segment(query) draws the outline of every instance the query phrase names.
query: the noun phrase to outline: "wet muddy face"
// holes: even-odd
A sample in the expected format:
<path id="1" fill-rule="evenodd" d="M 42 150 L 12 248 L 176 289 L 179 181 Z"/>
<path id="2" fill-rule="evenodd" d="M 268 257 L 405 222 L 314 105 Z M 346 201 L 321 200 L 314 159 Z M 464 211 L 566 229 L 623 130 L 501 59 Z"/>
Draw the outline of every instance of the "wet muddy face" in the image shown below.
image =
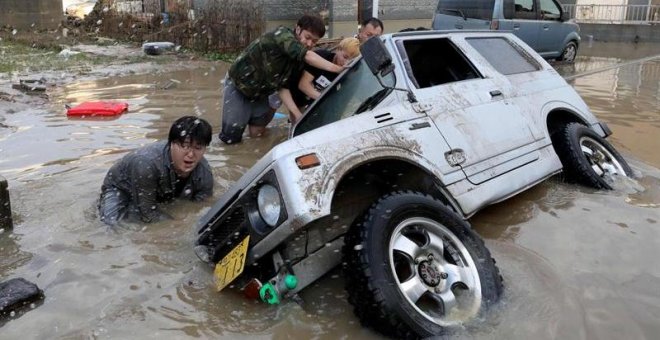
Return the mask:
<path id="1" fill-rule="evenodd" d="M 206 150 L 206 146 L 193 141 L 192 143 L 188 138 L 184 143 L 176 142 L 171 142 L 170 154 L 175 171 L 180 177 L 188 177 L 202 159 Z"/>
<path id="2" fill-rule="evenodd" d="M 270 337 L 317 338 L 321 337 L 382 338 L 361 326 L 347 301 L 340 270 L 334 271 L 302 293 L 304 303 L 270 307 L 247 300 L 238 291 L 215 293 L 211 268 L 197 259 L 193 251 L 194 227 L 201 215 L 267 151 L 287 137 L 287 119 L 275 119 L 263 138 L 247 138 L 239 145 L 227 146 L 214 139 L 203 154 L 213 169 L 216 182 L 213 199 L 202 203 L 176 202 L 165 207 L 174 220 L 147 225 L 127 225 L 115 232 L 107 232 L 95 212 L 101 183 L 109 167 L 126 152 L 166 137 L 173 120 L 192 113 L 208 121 L 219 132 L 222 101 L 220 82 L 227 70 L 225 64 L 199 63 L 195 70 L 181 69 L 195 64 L 186 59 L 183 64 L 158 65 L 158 72 L 117 77 L 104 75 L 109 68 L 84 80 L 73 79 L 71 74 L 47 92 L 49 100 L 12 91 L 9 83 L 0 81 L 0 107 L 0 174 L 8 180 L 14 219 L 14 230 L 0 230 L 0 279 L 23 277 L 45 290 L 45 303 L 2 326 L 2 338 L 146 338 L 231 337 L 261 335 Z M 637 172 L 639 179 L 619 183 L 615 191 L 598 191 L 562 182 L 559 175 L 517 196 L 479 212 L 469 221 L 483 238 L 501 270 L 505 286 L 504 301 L 476 325 L 458 334 L 458 338 L 485 339 L 574 338 L 581 333 L 597 339 L 654 338 L 660 328 L 657 324 L 660 270 L 654 255 L 660 247 L 660 133 L 660 61 L 652 60 L 574 79 L 572 83 L 599 119 L 606 121 L 615 134 L 609 139 Z M 659 53 L 657 45 L 597 44 L 580 47 L 576 64 L 556 66 L 562 75 L 572 75 Z M 64 105 L 95 100 L 121 100 L 129 103 L 129 112 L 113 119 L 66 119 Z M 40 74 L 56 81 L 64 71 Z M 436 284 L 438 273 L 427 272 Z M 27 73 L 15 77 L 33 77 Z"/>

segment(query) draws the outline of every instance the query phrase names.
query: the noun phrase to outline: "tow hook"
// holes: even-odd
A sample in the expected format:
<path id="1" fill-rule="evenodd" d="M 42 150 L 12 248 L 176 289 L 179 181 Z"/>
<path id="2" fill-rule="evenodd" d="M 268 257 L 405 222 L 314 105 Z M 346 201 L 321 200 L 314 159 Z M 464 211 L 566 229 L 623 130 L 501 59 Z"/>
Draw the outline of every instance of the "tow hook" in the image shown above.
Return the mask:
<path id="1" fill-rule="evenodd" d="M 260 297 L 262 301 L 267 303 L 271 305 L 279 304 L 288 292 L 296 288 L 298 281 L 294 275 L 290 274 L 286 274 L 282 276 L 279 275 L 262 286 L 259 292 Z"/>
<path id="2" fill-rule="evenodd" d="M 273 278 L 264 284 L 263 284 L 256 278 L 251 280 L 244 288 L 244 293 L 248 298 L 255 299 L 258 297 L 261 301 L 271 305 L 278 305 L 287 295 L 287 293 L 296 288 L 298 283 L 298 280 L 296 276 L 291 274 L 285 274 L 281 275 L 278 275 Z"/>

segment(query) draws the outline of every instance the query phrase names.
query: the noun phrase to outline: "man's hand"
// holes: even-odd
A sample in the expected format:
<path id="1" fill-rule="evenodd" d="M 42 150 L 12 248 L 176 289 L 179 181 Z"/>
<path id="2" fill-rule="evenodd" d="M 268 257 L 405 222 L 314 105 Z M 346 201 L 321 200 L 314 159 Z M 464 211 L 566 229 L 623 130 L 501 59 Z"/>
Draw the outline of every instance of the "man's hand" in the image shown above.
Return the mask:
<path id="1" fill-rule="evenodd" d="M 343 71 L 345 67 L 343 66 L 336 65 L 332 62 L 328 61 L 316 53 L 312 51 L 307 51 L 305 57 L 305 62 L 309 65 L 326 71 L 335 73 L 339 73 Z"/>

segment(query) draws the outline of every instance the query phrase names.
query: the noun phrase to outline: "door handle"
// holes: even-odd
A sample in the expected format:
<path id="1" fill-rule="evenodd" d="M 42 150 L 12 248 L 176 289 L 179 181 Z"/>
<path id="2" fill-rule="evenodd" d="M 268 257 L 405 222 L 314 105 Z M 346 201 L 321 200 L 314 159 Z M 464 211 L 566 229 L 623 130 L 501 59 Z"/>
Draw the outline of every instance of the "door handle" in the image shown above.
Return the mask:
<path id="1" fill-rule="evenodd" d="M 459 29 L 463 29 L 463 25 L 457 24 L 456 23 L 455 28 Z"/>
<path id="2" fill-rule="evenodd" d="M 415 130 L 423 128 L 431 127 L 430 123 L 426 122 L 421 122 L 423 123 L 413 123 L 409 128 L 409 130 Z"/>
<path id="3" fill-rule="evenodd" d="M 497 96 L 501 96 L 503 95 L 501 91 L 497 90 L 493 90 L 489 92 L 492 98 Z"/>
<path id="4" fill-rule="evenodd" d="M 520 29 L 520 24 L 516 23 L 514 23 L 513 26 L 514 29 Z"/>

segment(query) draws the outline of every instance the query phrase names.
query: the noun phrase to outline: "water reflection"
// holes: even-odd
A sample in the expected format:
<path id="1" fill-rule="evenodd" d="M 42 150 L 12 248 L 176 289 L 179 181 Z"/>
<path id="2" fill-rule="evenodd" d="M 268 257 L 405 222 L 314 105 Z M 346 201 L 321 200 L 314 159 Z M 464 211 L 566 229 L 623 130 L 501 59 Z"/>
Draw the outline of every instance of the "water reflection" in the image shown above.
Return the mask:
<path id="1" fill-rule="evenodd" d="M 659 111 L 660 103 L 660 58 L 656 44 L 610 44 L 596 43 L 593 48 L 585 48 L 580 51 L 581 56 L 574 65 L 558 65 L 557 69 L 563 76 L 578 75 L 571 82 L 597 116 L 609 124 L 615 133 L 611 138 L 620 151 L 641 155 L 642 159 L 654 166 L 660 167 L 660 155 L 657 151 L 660 146 L 660 140 L 656 136 L 660 123 Z M 627 62 L 636 59 L 644 59 L 645 61 L 611 69 L 607 68 L 622 62 Z M 607 69 L 606 71 L 590 74 L 588 73 L 599 69 Z M 589 74 L 584 77 L 579 74 Z"/>
<path id="2" fill-rule="evenodd" d="M 24 265 L 32 259 L 32 254 L 22 251 L 16 242 L 20 242 L 20 235 L 14 234 L 11 230 L 7 230 L 0 228 L 0 274 L 10 272 Z"/>

